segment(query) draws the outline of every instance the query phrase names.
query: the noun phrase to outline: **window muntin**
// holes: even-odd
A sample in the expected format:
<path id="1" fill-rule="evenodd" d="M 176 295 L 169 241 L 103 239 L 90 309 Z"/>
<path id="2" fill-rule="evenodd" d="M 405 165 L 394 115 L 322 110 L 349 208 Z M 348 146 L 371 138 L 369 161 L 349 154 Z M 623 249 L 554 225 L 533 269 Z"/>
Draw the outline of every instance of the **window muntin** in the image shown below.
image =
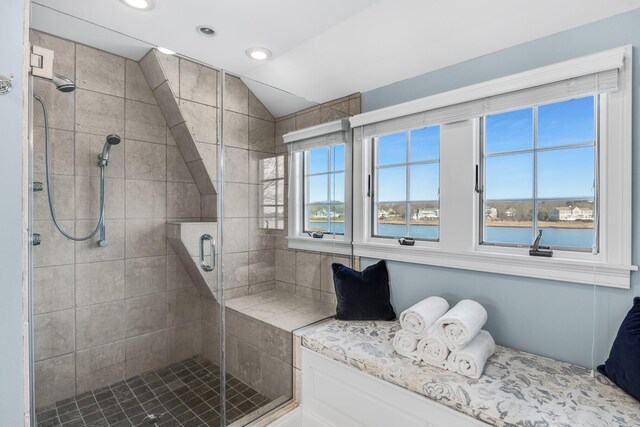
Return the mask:
<path id="1" fill-rule="evenodd" d="M 304 188 L 304 228 L 303 232 L 308 233 L 316 231 L 333 234 L 343 235 L 345 228 L 345 144 L 337 144 L 304 151 Z"/>
<path id="2" fill-rule="evenodd" d="M 439 219 L 440 215 L 439 196 L 440 126 L 433 126 L 374 138 L 374 173 L 373 180 L 375 184 L 373 208 L 372 236 L 386 238 L 409 237 L 421 240 L 439 240 Z"/>
<path id="3" fill-rule="evenodd" d="M 580 251 L 591 250 L 596 240 L 596 178 L 595 174 L 597 158 L 596 130 L 597 104 L 595 95 L 579 98 L 484 117 L 483 159 L 484 186 L 480 243 L 484 244 L 529 246 L 539 231 L 544 230 L 541 244 L 557 249 Z"/>
<path id="4" fill-rule="evenodd" d="M 284 202 L 285 196 L 284 192 L 285 164 L 285 158 L 283 154 L 278 156 L 261 159 L 259 163 L 260 167 L 260 181 L 261 185 L 260 198 L 260 209 L 259 228 L 266 229 L 284 229 Z"/>

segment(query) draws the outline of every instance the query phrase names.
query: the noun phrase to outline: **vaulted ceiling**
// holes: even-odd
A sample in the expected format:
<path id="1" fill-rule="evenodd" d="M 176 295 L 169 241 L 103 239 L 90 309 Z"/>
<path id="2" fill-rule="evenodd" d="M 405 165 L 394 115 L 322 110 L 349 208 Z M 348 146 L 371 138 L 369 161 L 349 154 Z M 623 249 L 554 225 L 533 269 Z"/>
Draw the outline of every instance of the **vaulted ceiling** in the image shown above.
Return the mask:
<path id="1" fill-rule="evenodd" d="M 154 0 L 155 6 L 151 11 L 139 11 L 125 5 L 119 0 L 37 0 L 32 7 L 32 27 L 138 60 L 150 46 L 162 46 L 203 62 L 284 90 L 313 101 L 322 102 L 352 93 L 365 91 L 535 39 L 640 7 L 640 0 L 379 0 L 180 0 Z M 263 63 L 247 58 L 244 50 L 256 46 L 266 47 L 274 53 L 272 59 Z M 194 28 L 199 25 L 209 25 L 217 31 L 216 36 L 209 38 L 199 35 Z M 276 100 L 262 99 L 269 108 Z M 267 90 L 262 98 L 270 98 Z M 280 95 L 278 103 L 286 103 Z M 277 115 L 287 111 L 284 107 Z"/>

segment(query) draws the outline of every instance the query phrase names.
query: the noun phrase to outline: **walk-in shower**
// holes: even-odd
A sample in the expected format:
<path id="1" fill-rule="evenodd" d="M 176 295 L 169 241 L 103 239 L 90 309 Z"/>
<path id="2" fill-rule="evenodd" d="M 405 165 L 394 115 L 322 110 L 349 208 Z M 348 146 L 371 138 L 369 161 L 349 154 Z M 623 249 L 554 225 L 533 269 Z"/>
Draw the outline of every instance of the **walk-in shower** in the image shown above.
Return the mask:
<path id="1" fill-rule="evenodd" d="M 100 173 L 99 218 L 96 225 L 90 233 L 84 236 L 75 236 L 65 231 L 60 224 L 56 215 L 54 195 L 54 190 L 51 184 L 51 164 L 48 111 L 45 104 L 41 97 L 34 93 L 33 97 L 42 107 L 44 130 L 45 152 L 45 172 L 49 209 L 54 225 L 61 234 L 67 238 L 74 241 L 84 241 L 90 239 L 100 232 L 99 246 L 103 247 L 107 245 L 105 226 L 105 168 L 108 166 L 111 147 L 120 143 L 121 139 L 118 135 L 112 134 L 108 135 L 104 144 L 101 155 L 99 156 L 97 164 L 100 169 Z M 76 87 L 75 83 L 70 79 L 55 73 L 51 82 L 55 85 L 57 90 L 63 93 L 75 92 Z"/>

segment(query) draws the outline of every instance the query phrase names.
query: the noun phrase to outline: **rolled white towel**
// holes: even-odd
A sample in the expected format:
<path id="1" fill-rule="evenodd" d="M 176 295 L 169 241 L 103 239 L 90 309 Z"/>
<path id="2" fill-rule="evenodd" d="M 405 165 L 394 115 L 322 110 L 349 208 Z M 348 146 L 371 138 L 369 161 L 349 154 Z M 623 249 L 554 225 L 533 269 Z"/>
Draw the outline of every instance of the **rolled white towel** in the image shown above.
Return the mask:
<path id="1" fill-rule="evenodd" d="M 434 325 L 427 332 L 427 334 L 418 342 L 417 349 L 417 353 L 421 360 L 431 365 L 444 369 L 448 369 L 448 362 L 447 357 L 449 356 L 450 352 L 444 340 L 439 336 Z"/>
<path id="2" fill-rule="evenodd" d="M 417 335 L 424 335 L 429 328 L 442 316 L 448 311 L 449 305 L 445 299 L 436 296 L 432 296 L 425 299 L 414 305 L 401 313 L 400 318 L 400 322 L 403 329 Z"/>
<path id="3" fill-rule="evenodd" d="M 476 379 L 480 378 L 483 372 L 485 364 L 488 359 L 495 351 L 495 343 L 489 332 L 481 330 L 477 336 L 464 348 L 456 352 L 452 352 L 448 358 L 448 369 L 453 372 L 472 378 Z"/>
<path id="4" fill-rule="evenodd" d="M 475 301 L 471 300 L 462 300 L 454 307 L 435 322 L 438 333 L 444 340 L 451 351 L 454 352 L 463 348 L 470 343 L 486 323 L 488 316 L 486 311 L 482 305 Z"/>
<path id="5" fill-rule="evenodd" d="M 417 345 L 419 341 L 419 337 L 405 330 L 401 329 L 396 334 L 393 340 L 393 345 L 396 352 L 401 355 L 407 357 L 411 358 L 415 360 L 420 360 L 416 351 Z"/>

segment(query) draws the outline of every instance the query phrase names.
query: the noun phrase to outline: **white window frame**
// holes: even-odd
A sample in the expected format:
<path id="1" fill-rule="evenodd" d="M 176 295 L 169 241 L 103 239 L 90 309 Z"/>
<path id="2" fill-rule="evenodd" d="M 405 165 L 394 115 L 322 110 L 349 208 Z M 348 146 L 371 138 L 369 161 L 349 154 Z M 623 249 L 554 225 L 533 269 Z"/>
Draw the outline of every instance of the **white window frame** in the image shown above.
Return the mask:
<path id="1" fill-rule="evenodd" d="M 351 255 L 352 249 L 352 144 L 352 139 L 348 120 L 343 119 L 307 128 L 289 133 L 283 136 L 284 142 L 289 145 L 289 189 L 288 212 L 288 232 L 287 239 L 289 248 L 320 252 Z M 345 195 L 344 231 L 342 235 L 337 234 L 325 233 L 322 238 L 314 238 L 305 233 L 304 215 L 305 211 L 304 200 L 304 155 L 306 151 L 315 148 L 326 147 L 338 144 L 345 144 L 344 170 L 345 178 Z"/>
<path id="2" fill-rule="evenodd" d="M 354 224 L 354 255 L 486 272 L 622 288 L 630 288 L 630 272 L 638 269 L 631 263 L 632 127 L 632 47 L 625 46 L 421 99 L 352 117 L 351 124 L 354 135 L 354 217 L 363 220 Z M 387 129 L 392 120 L 410 124 L 406 129 L 417 128 L 415 115 L 441 108 L 453 108 L 467 102 L 510 93 L 589 75 L 614 68 L 618 68 L 618 90 L 600 96 L 600 110 L 603 118 L 599 124 L 600 140 L 599 166 L 600 182 L 599 204 L 600 248 L 598 254 L 556 250 L 552 258 L 530 257 L 526 248 L 479 245 L 480 209 L 479 195 L 475 192 L 475 165 L 480 164 L 480 113 L 473 117 L 441 123 L 440 148 L 440 242 L 416 242 L 416 246 L 400 246 L 398 242 L 372 238 L 372 203 L 367 194 L 368 177 L 373 173 L 371 128 Z"/>

